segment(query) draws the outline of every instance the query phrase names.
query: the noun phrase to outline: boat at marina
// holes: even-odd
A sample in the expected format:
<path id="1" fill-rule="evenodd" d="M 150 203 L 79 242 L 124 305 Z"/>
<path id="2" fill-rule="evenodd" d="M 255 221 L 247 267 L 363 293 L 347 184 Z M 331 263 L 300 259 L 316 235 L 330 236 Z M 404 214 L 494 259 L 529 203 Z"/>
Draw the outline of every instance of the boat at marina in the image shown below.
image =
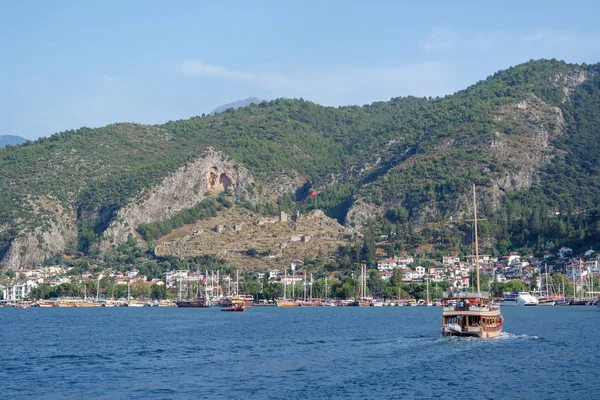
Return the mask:
<path id="1" fill-rule="evenodd" d="M 284 280 L 284 294 L 283 298 L 281 298 L 275 299 L 275 303 L 277 307 L 296 307 L 300 306 L 300 302 L 296 300 L 288 298 L 287 295 L 287 270 L 285 271 Z"/>
<path id="2" fill-rule="evenodd" d="M 239 297 L 241 297 L 244 303 L 244 306 L 248 307 L 249 306 L 254 306 L 254 297 L 251 295 L 242 295 Z"/>
<path id="3" fill-rule="evenodd" d="M 65 308 L 78 307 L 78 305 L 82 300 L 81 298 L 69 297 L 60 297 L 55 301 L 55 306 L 58 307 Z"/>
<path id="4" fill-rule="evenodd" d="M 283 298 L 282 298 L 274 300 L 278 308 L 279 307 L 296 307 L 300 306 L 300 302 L 296 300 Z"/>
<path id="5" fill-rule="evenodd" d="M 244 302 L 243 298 L 239 296 L 235 296 L 235 297 L 228 298 L 224 298 L 221 302 L 221 311 L 236 312 L 243 312 L 245 308 Z"/>
<path id="6" fill-rule="evenodd" d="M 42 307 L 47 308 L 52 307 L 56 307 L 56 301 L 50 300 L 38 300 L 36 303 L 32 304 L 32 307 Z"/>
<path id="7" fill-rule="evenodd" d="M 477 227 L 477 212 L 475 186 L 473 184 L 473 200 L 475 253 L 476 288 L 477 292 L 473 294 L 464 293 L 460 294 L 456 297 L 447 297 L 442 299 L 442 321 L 441 334 L 444 336 L 456 336 L 486 338 L 491 338 L 499 336 L 503 330 L 504 319 L 500 311 L 500 306 L 494 303 L 490 297 L 481 293 L 480 288 L 479 263 Z"/>
<path id="8" fill-rule="evenodd" d="M 501 304 L 504 306 L 536 306 L 540 304 L 539 300 L 528 292 L 514 292 L 510 293 L 505 293 Z"/>
<path id="9" fill-rule="evenodd" d="M 299 301 L 301 307 L 310 307 L 323 306 L 323 302 L 319 299 L 306 299 L 308 300 Z"/>
<path id="10" fill-rule="evenodd" d="M 131 300 L 130 301 L 122 303 L 121 306 L 130 307 L 149 307 L 150 305 L 151 304 L 147 301 Z"/>
<path id="11" fill-rule="evenodd" d="M 175 303 L 177 307 L 184 308 L 203 308 L 210 307 L 213 305 L 209 298 L 204 297 L 200 297 L 198 298 L 188 299 L 184 299 L 176 301 Z"/>

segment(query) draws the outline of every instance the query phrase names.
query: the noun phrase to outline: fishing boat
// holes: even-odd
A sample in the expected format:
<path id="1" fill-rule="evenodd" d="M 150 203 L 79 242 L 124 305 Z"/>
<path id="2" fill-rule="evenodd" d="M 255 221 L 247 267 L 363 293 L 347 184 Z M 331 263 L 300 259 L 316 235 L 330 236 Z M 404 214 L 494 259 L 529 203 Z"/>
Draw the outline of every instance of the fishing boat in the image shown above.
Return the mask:
<path id="1" fill-rule="evenodd" d="M 473 200 L 475 253 L 476 286 L 477 292 L 473 294 L 466 293 L 460 294 L 456 297 L 445 297 L 442 301 L 442 321 L 441 334 L 444 336 L 456 336 L 486 338 L 491 338 L 499 336 L 503 330 L 504 319 L 501 314 L 499 305 L 495 304 L 488 296 L 482 294 L 480 290 L 479 263 L 477 227 L 477 211 L 476 202 L 475 185 L 473 185 Z"/>
<path id="2" fill-rule="evenodd" d="M 244 301 L 245 300 L 241 297 L 237 296 L 229 298 L 224 298 L 221 302 L 221 311 L 236 312 L 243 312 L 245 308 Z"/>

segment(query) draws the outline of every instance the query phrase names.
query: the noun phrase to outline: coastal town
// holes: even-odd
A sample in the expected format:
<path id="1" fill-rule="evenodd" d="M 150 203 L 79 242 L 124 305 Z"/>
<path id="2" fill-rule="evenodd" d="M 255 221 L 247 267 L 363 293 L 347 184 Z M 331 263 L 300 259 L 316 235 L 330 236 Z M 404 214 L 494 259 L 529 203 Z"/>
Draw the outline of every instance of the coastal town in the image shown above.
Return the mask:
<path id="1" fill-rule="evenodd" d="M 78 275 L 70 265 L 39 266 L 10 273 L 0 280 L 1 298 L 0 305 L 7 306 L 56 306 L 115 305 L 174 306 L 177 300 L 188 298 L 203 297 L 210 299 L 212 304 L 219 304 L 221 299 L 244 293 L 259 305 L 277 304 L 277 298 L 288 298 L 296 300 L 319 299 L 337 299 L 339 306 L 359 298 L 365 300 L 364 305 L 439 305 L 442 297 L 472 288 L 475 268 L 474 256 L 461 258 L 457 255 L 445 256 L 440 260 L 417 261 L 413 255 L 381 259 L 368 271 L 366 265 L 359 271 L 343 274 L 338 271 L 313 271 L 298 260 L 285 270 L 277 269 L 255 272 L 171 270 L 165 273 L 159 278 L 150 278 L 134 269 L 128 271 L 102 270 L 91 264 L 86 270 Z M 556 254 L 547 253 L 542 256 L 509 254 L 498 258 L 485 254 L 479 256 L 478 268 L 483 282 L 483 290 L 490 292 L 500 301 L 510 292 L 527 292 L 541 300 L 594 303 L 598 297 L 598 284 L 600 255 L 591 249 L 577 257 L 571 249 L 562 246 Z M 348 290 L 341 290 L 342 282 L 351 281 L 353 286 Z M 386 292 L 381 289 L 382 285 L 394 288 Z"/>

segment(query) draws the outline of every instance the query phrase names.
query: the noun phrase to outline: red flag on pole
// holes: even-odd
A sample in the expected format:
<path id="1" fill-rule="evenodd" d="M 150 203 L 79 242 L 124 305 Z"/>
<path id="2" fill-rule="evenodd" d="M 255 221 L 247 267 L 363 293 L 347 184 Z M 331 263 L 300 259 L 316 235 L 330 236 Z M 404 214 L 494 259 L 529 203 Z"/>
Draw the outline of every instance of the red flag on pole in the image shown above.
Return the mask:
<path id="1" fill-rule="evenodd" d="M 317 194 L 317 192 L 314 188 L 311 193 L 308 196 L 308 198 L 311 198 L 316 196 Z"/>

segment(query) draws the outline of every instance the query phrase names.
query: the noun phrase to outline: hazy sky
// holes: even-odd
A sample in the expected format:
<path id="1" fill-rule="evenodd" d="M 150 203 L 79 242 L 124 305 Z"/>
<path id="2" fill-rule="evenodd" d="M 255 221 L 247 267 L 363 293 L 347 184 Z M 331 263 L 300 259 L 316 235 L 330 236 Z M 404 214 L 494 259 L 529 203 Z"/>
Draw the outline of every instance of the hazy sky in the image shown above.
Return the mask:
<path id="1" fill-rule="evenodd" d="M 576 63 L 600 63 L 600 2 L 592 1 L 457 1 L 312 1 L 132 1 L 5 1 L 0 2 L 0 134 L 15 134 L 31 139 L 82 126 L 94 127 L 124 121 L 154 124 L 208 113 L 219 105 L 253 96 L 269 99 L 280 97 L 299 97 L 326 105 L 364 104 L 406 95 L 433 96 L 449 94 L 485 78 L 497 71 L 531 59 L 554 58 Z"/>

